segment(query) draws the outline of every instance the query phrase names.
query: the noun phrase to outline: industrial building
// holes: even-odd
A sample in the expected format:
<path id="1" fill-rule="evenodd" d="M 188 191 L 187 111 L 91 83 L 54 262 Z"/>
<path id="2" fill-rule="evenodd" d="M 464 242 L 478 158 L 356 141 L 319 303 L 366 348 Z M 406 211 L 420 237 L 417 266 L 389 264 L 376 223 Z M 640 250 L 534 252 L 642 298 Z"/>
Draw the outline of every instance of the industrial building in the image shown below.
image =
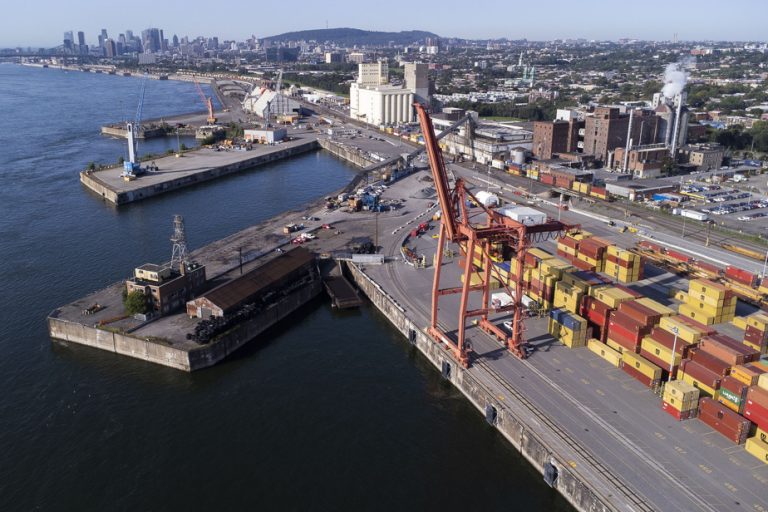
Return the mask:
<path id="1" fill-rule="evenodd" d="M 654 178 L 660 176 L 662 167 L 665 160 L 669 159 L 669 150 L 665 144 L 652 144 L 654 145 L 636 146 L 631 147 L 626 158 L 627 152 L 626 148 L 619 147 L 614 150 L 613 168 L 618 169 L 623 169 L 626 161 L 626 172 L 633 174 L 636 178 Z"/>
<path id="2" fill-rule="evenodd" d="M 246 112 L 250 112 L 263 119 L 275 119 L 279 116 L 301 115 L 301 104 L 292 98 L 282 93 L 268 89 L 255 89 L 251 94 L 247 96 L 243 103 L 243 108 Z"/>
<path id="3" fill-rule="evenodd" d="M 633 145 L 641 145 L 647 143 L 654 142 L 656 138 L 656 132 L 657 118 L 652 111 L 642 110 L 633 110 L 630 114 L 622 113 L 618 107 L 608 107 L 603 106 L 595 108 L 594 112 L 585 118 L 584 152 L 595 156 L 595 158 L 603 162 L 607 162 L 611 152 L 619 147 L 625 147 L 630 140 Z"/>
<path id="4" fill-rule="evenodd" d="M 287 130 L 284 128 L 276 128 L 272 129 L 244 129 L 244 139 L 248 142 L 253 142 L 265 144 L 272 144 L 280 141 L 286 138 L 287 134 Z"/>
<path id="5" fill-rule="evenodd" d="M 567 121 L 563 120 L 547 121 L 535 121 L 533 127 L 533 139 L 532 152 L 535 157 L 539 159 L 550 159 L 561 153 L 572 153 L 582 151 L 584 146 L 585 123 L 583 120 L 571 119 Z"/>
<path id="6" fill-rule="evenodd" d="M 245 304 L 266 303 L 277 294 L 283 293 L 304 284 L 308 280 L 317 279 L 314 254 L 300 246 L 276 257 L 270 261 L 230 281 L 216 287 L 199 297 L 186 303 L 187 316 L 200 318 L 221 317 L 234 312 Z"/>
<path id="7" fill-rule="evenodd" d="M 412 123 L 415 119 L 412 106 L 415 100 L 421 103 L 429 103 L 429 85 L 427 75 L 428 65 L 420 63 L 406 63 L 404 72 L 405 80 L 404 85 L 393 85 L 389 83 L 388 61 L 381 60 L 374 63 L 359 63 L 358 68 L 358 79 L 350 86 L 350 116 L 354 119 L 374 125 L 392 125 Z"/>
<path id="8" fill-rule="evenodd" d="M 151 310 L 160 315 L 165 315 L 179 308 L 205 286 L 206 280 L 205 266 L 193 262 L 180 265 L 178 269 L 165 266 L 148 263 L 136 268 L 134 272 L 134 276 L 126 281 L 126 288 L 128 293 L 139 291 L 146 296 Z"/>
<path id="9" fill-rule="evenodd" d="M 683 162 L 696 167 L 696 171 L 706 171 L 719 169 L 722 163 L 725 153 L 724 147 L 718 144 L 695 144 L 682 147 L 678 152 L 678 158 Z"/>

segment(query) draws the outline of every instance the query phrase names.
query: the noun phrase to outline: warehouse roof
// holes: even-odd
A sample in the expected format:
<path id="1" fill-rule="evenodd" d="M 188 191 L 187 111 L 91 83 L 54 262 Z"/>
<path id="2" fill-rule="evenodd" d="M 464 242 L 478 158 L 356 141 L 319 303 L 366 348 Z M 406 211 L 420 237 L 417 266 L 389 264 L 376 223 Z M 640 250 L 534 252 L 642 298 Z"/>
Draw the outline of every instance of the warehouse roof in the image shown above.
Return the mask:
<path id="1" fill-rule="evenodd" d="M 217 287 L 200 297 L 206 299 L 226 312 L 242 304 L 255 300 L 258 296 L 274 286 L 279 285 L 285 278 L 289 277 L 295 272 L 314 260 L 314 255 L 303 247 L 299 247 L 284 253 L 265 264 L 247 273 Z"/>

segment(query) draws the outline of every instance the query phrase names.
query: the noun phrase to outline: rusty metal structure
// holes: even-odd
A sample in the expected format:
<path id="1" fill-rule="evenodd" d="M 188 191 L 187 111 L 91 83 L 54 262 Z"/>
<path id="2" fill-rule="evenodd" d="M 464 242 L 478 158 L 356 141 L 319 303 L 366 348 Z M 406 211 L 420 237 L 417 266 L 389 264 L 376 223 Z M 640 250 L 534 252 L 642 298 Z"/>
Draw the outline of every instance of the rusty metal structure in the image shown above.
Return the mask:
<path id="1" fill-rule="evenodd" d="M 522 297 L 524 290 L 522 275 L 523 263 L 527 249 L 533 244 L 564 234 L 573 227 L 548 218 L 544 224 L 526 225 L 485 206 L 469 192 L 463 179 L 457 179 L 451 189 L 450 181 L 429 114 L 425 106 L 415 103 L 441 211 L 441 220 L 432 293 L 431 318 L 428 333 L 436 341 L 449 347 L 458 363 L 467 368 L 470 363 L 471 348 L 466 339 L 466 320 L 475 317 L 480 328 L 505 344 L 508 349 L 520 358 L 526 358 Z M 461 287 L 441 288 L 441 270 L 444 251 L 448 243 L 458 244 L 462 257 L 459 262 L 463 267 L 463 282 Z M 458 313 L 458 327 L 454 338 L 440 327 L 438 315 L 440 296 L 460 293 L 460 305 Z M 517 267 L 517 280 L 512 290 L 494 265 L 500 254 L 511 254 L 512 265 Z M 494 308 L 489 304 L 492 278 L 498 280 L 513 299 L 512 304 Z M 511 312 L 513 316 L 511 334 L 489 322 L 489 313 Z M 480 292 L 482 296 L 480 307 L 470 309 L 470 296 L 471 292 Z M 472 213 L 466 203 L 470 199 L 479 206 L 479 213 Z"/>

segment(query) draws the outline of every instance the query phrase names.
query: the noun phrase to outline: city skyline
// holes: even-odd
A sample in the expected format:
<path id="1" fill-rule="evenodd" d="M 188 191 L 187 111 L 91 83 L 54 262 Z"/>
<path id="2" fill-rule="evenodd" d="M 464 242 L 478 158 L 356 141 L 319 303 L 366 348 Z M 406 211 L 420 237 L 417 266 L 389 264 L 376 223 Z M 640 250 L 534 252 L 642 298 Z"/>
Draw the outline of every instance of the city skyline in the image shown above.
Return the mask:
<path id="1" fill-rule="evenodd" d="M 254 35 L 259 38 L 300 30 L 347 27 L 378 31 L 425 30 L 446 38 L 551 40 L 569 38 L 612 40 L 623 38 L 653 40 L 721 40 L 750 41 L 765 39 L 760 16 L 745 16 L 750 8 L 759 9 L 762 5 L 756 0 L 735 0 L 726 4 L 710 0 L 672 3 L 652 0 L 639 7 L 622 8 L 621 17 L 605 12 L 606 4 L 598 0 L 584 0 L 575 10 L 573 3 L 560 0 L 549 2 L 547 12 L 558 13 L 558 17 L 543 17 L 538 4 L 517 4 L 495 0 L 481 0 L 468 9 L 465 2 L 446 1 L 438 5 L 425 6 L 398 0 L 389 2 L 372 16 L 370 6 L 352 5 L 336 0 L 330 0 L 321 4 L 298 1 L 289 18 L 276 15 L 273 19 L 259 15 L 258 8 L 241 2 L 230 7 L 232 12 L 254 11 L 255 16 L 210 16 L 206 4 L 195 0 L 188 2 L 185 11 L 180 13 L 177 6 L 139 0 L 126 6 L 108 7 L 86 0 L 75 0 L 64 5 L 50 0 L 42 0 L 34 4 L 15 5 L 6 10 L 6 24 L 0 32 L 0 47 L 53 47 L 61 45 L 64 31 L 85 32 L 86 44 L 95 45 L 102 29 L 106 28 L 112 39 L 131 28 L 135 33 L 152 26 L 164 29 L 166 36 L 217 36 L 221 39 L 242 41 Z"/>

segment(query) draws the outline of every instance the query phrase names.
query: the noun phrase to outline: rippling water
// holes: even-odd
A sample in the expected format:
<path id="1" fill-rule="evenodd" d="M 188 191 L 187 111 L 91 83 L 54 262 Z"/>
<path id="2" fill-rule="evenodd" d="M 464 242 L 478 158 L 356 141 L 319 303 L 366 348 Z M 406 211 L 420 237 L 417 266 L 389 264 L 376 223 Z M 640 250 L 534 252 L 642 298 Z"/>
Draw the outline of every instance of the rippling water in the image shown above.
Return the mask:
<path id="1" fill-rule="evenodd" d="M 45 316 L 55 307 L 127 276 L 136 264 L 170 258 L 171 215 L 184 214 L 191 248 L 196 248 L 345 185 L 353 175 L 353 169 L 323 153 L 306 154 L 245 173 L 117 209 L 81 188 L 76 174 L 90 161 L 110 163 L 125 153 L 125 141 L 100 137 L 99 125 L 134 115 L 140 79 L 6 65 L 0 65 L 0 312 L 0 510 L 394 510 L 565 510 L 569 508 L 453 388 L 445 384 L 374 309 L 337 313 L 322 299 L 309 304 L 292 322 L 277 326 L 220 366 L 191 375 L 83 347 L 52 344 L 46 335 Z M 156 117 L 201 109 L 193 84 L 150 80 L 146 91 L 145 117 Z M 149 141 L 140 151 L 161 152 L 176 145 L 176 139 Z"/>

